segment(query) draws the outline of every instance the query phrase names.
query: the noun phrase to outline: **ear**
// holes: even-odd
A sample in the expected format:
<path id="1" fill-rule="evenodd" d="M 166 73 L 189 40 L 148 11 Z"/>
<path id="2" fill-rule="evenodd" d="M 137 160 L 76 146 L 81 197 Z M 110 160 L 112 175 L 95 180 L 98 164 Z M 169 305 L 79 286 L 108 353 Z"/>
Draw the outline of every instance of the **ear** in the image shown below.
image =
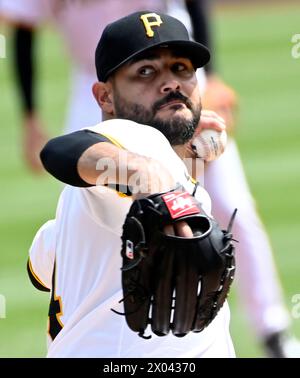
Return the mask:
<path id="1" fill-rule="evenodd" d="M 112 98 L 112 86 L 110 82 L 96 82 L 93 86 L 92 88 L 93 94 L 97 102 L 101 108 L 103 112 L 110 115 L 114 115 L 114 108 Z"/>

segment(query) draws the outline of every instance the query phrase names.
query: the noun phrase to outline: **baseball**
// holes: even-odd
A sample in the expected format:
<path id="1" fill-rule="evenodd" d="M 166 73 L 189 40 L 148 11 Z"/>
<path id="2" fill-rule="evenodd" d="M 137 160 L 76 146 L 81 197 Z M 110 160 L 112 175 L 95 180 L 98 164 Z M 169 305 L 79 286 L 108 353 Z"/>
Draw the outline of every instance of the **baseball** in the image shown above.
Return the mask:
<path id="1" fill-rule="evenodd" d="M 206 161 L 212 161 L 218 158 L 224 151 L 226 146 L 227 140 L 227 134 L 225 130 L 219 131 L 212 129 L 203 129 L 194 139 L 192 142 L 192 147 L 196 152 L 198 157 Z"/>

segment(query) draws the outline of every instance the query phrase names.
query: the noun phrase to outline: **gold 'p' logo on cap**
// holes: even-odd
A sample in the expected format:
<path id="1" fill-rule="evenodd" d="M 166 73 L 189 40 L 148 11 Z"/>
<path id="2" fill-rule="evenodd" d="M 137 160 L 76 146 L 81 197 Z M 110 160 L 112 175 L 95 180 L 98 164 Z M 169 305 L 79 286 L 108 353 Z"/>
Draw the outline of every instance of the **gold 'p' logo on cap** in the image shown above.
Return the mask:
<path id="1" fill-rule="evenodd" d="M 152 29 L 152 27 L 156 26 L 158 27 L 163 23 L 160 16 L 158 14 L 154 13 L 148 13 L 140 16 L 140 18 L 142 21 L 144 25 L 146 31 L 146 35 L 151 38 L 152 37 L 154 36 L 154 32 Z M 152 21 L 148 20 L 151 19 L 152 19 Z"/>

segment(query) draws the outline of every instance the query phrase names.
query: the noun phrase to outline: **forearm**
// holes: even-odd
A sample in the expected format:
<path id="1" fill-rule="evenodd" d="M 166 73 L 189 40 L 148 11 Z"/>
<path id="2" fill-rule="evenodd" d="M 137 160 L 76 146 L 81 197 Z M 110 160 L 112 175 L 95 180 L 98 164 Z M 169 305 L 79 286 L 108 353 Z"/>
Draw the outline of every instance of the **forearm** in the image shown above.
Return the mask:
<path id="1" fill-rule="evenodd" d="M 102 142 L 93 145 L 83 152 L 78 161 L 77 170 L 80 177 L 86 182 L 92 185 L 114 185 L 129 186 L 133 175 L 138 174 L 142 174 L 141 166 L 148 163 L 150 159 L 120 148 L 108 142 Z"/>
<path id="2" fill-rule="evenodd" d="M 169 172 L 164 166 L 154 159 L 120 148 L 112 143 L 105 137 L 100 134 L 86 130 L 82 130 L 77 132 L 55 138 L 49 141 L 43 149 L 41 153 L 41 160 L 46 170 L 60 181 L 73 186 L 86 187 L 97 185 L 106 185 L 113 186 L 116 190 L 123 186 L 125 191 L 149 193 L 167 190 L 173 187 L 175 183 Z"/>

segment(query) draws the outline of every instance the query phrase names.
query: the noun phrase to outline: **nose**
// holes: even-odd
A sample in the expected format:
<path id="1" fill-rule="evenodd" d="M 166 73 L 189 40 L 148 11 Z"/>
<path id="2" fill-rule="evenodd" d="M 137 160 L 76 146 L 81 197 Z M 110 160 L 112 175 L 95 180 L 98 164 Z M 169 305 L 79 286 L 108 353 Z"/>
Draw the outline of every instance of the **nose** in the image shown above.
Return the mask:
<path id="1" fill-rule="evenodd" d="M 165 79 L 160 89 L 161 93 L 164 94 L 174 91 L 179 91 L 181 87 L 181 86 L 178 80 L 177 80 L 173 77 L 169 76 L 167 79 L 165 76 L 164 80 Z"/>

